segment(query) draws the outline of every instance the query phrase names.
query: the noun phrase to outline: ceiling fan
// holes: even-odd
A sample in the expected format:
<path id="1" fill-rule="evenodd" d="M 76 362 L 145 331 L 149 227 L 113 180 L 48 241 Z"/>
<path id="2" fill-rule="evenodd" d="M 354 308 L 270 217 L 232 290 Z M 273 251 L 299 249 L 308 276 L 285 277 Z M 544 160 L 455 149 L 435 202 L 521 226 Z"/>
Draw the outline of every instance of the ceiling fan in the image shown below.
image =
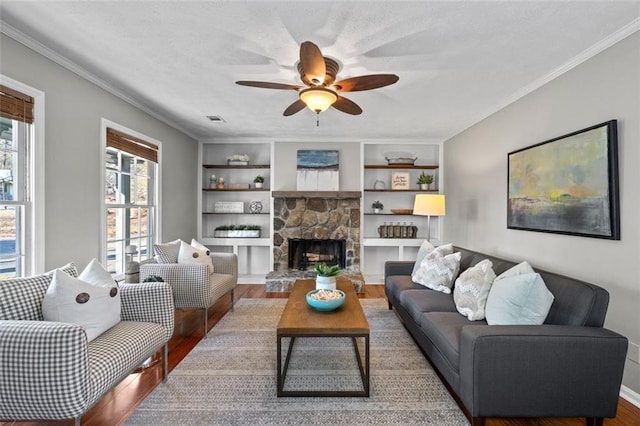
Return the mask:
<path id="1" fill-rule="evenodd" d="M 299 98 L 285 109 L 283 115 L 288 116 L 292 115 L 307 107 L 318 114 L 331 107 L 348 114 L 357 115 L 362 114 L 362 109 L 354 102 L 338 94 L 340 93 L 369 90 L 383 87 L 396 83 L 400 78 L 394 74 L 376 74 L 353 77 L 335 82 L 339 66 L 335 60 L 323 56 L 318 46 L 308 40 L 300 45 L 300 60 L 297 65 L 300 77 L 305 86 L 269 82 L 251 81 L 236 81 L 236 84 L 246 86 L 271 89 L 294 90 L 298 92 Z"/>

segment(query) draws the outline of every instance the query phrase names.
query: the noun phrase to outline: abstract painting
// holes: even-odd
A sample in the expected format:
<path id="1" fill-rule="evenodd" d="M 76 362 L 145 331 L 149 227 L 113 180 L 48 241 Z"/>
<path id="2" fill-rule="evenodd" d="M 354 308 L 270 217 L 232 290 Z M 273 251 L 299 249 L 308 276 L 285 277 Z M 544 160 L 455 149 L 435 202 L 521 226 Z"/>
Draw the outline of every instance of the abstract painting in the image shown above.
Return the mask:
<path id="1" fill-rule="evenodd" d="M 508 199 L 507 228 L 620 240 L 620 235 L 617 144 L 617 123 L 615 119 L 607 122 L 525 148 L 508 154 Z"/>
<path id="2" fill-rule="evenodd" d="M 339 191 L 339 151 L 335 150 L 297 150 L 297 191 Z"/>

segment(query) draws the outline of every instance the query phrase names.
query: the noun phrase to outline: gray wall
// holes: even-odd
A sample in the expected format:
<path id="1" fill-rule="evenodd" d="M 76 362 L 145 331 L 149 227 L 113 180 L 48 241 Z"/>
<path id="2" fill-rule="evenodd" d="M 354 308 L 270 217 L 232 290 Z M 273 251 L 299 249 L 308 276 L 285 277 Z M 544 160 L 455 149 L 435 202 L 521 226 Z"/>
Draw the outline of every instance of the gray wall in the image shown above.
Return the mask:
<path id="1" fill-rule="evenodd" d="M 72 260 L 81 268 L 100 253 L 100 199 L 102 183 L 100 179 L 100 132 L 101 118 L 105 118 L 162 142 L 162 236 L 165 241 L 177 238 L 190 239 L 196 235 L 196 195 L 194 190 L 196 183 L 197 145 L 196 141 L 116 97 L 1 33 L 0 48 L 2 54 L 0 73 L 45 93 L 45 171 L 46 175 L 45 198 L 46 223 L 45 228 L 45 266 L 47 270 Z"/>
<path id="2" fill-rule="evenodd" d="M 444 239 L 457 245 L 515 260 L 526 260 L 535 266 L 599 284 L 609 290 L 611 298 L 605 326 L 627 336 L 631 341 L 623 385 L 640 394 L 640 366 L 638 362 L 640 337 L 640 166 L 640 34 L 636 33 L 444 143 L 444 179 L 446 183 L 447 211 L 444 228 Z M 506 229 L 507 153 L 511 151 L 569 133 L 611 119 L 618 119 L 622 239 L 617 241 Z"/>
<path id="3" fill-rule="evenodd" d="M 296 167 L 297 161 L 297 149 L 339 150 L 340 173 L 339 188 L 342 191 L 361 191 L 360 143 L 356 142 L 275 142 L 274 147 L 274 190 L 279 191 L 296 191 L 297 171 Z"/>

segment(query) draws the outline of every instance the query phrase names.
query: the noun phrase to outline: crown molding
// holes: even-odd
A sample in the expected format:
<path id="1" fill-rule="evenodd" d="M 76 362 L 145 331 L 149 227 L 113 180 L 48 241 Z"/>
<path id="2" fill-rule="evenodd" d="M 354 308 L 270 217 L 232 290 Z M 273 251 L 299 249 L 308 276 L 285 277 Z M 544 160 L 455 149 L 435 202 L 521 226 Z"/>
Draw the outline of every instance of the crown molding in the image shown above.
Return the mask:
<path id="1" fill-rule="evenodd" d="M 39 54 L 90 82 L 95 85 L 126 102 L 136 108 L 146 113 L 173 128 L 181 132 L 195 140 L 198 140 L 198 136 L 169 118 L 160 114 L 139 102 L 83 68 L 56 52 L 8 24 L 0 19 L 0 32 L 20 43 Z"/>
<path id="2" fill-rule="evenodd" d="M 493 106 L 473 120 L 468 125 L 464 125 L 461 129 L 450 136 L 447 140 L 454 137 L 504 108 L 529 94 L 588 60 L 631 35 L 640 30 L 640 18 L 637 18 L 628 24 L 585 50 L 565 63 L 561 65 L 545 75 L 522 88 Z"/>

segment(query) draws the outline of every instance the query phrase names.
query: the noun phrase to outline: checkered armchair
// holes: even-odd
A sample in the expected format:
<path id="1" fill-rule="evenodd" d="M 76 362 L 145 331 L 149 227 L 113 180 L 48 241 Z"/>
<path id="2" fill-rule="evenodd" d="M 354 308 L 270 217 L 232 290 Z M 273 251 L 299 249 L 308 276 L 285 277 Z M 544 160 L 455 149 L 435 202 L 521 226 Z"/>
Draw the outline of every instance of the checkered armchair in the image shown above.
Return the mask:
<path id="1" fill-rule="evenodd" d="M 89 343 L 83 327 L 73 324 L 44 321 L 41 308 L 43 298 L 52 278 L 52 273 L 26 278 L 19 278 L 0 281 L 0 420 L 75 419 L 75 424 L 79 426 L 81 416 L 103 396 L 152 355 L 162 348 L 164 380 L 167 375 L 167 343 L 174 330 L 174 305 L 170 287 L 165 283 L 123 284 L 119 287 L 121 298 L 121 321 Z M 76 268 L 71 264 L 62 269 L 76 277 Z"/>
<path id="2" fill-rule="evenodd" d="M 209 254 L 213 261 L 214 271 L 211 275 L 206 265 L 167 263 L 158 263 L 154 258 L 143 262 L 140 267 L 140 277 L 141 281 L 152 275 L 160 276 L 166 282 L 170 284 L 173 291 L 175 307 L 179 309 L 202 309 L 204 313 L 204 329 L 205 337 L 208 329 L 207 322 L 207 309 L 228 292 L 231 297 L 231 307 L 233 311 L 234 297 L 234 290 L 237 284 L 238 268 L 237 254 L 229 253 L 213 253 Z"/>

